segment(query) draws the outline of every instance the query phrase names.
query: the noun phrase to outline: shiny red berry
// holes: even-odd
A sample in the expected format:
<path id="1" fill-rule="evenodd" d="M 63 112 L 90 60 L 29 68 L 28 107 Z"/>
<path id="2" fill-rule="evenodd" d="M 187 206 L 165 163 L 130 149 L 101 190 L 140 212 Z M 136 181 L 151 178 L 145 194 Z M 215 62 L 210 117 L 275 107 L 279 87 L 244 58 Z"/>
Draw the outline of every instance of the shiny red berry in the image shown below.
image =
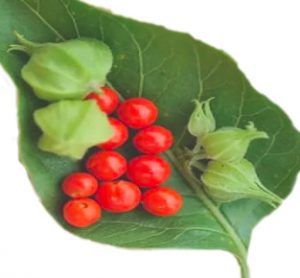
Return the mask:
<path id="1" fill-rule="evenodd" d="M 90 174 L 81 172 L 77 172 L 69 175 L 65 178 L 62 185 L 62 189 L 64 193 L 72 198 L 78 198 L 87 197 L 92 195 L 97 191 L 98 187 L 98 183 L 95 177 Z"/>
<path id="2" fill-rule="evenodd" d="M 162 158 L 158 156 L 152 155 L 142 155 L 134 158 L 128 163 L 128 170 L 127 174 L 129 179 L 133 182 L 139 186 L 146 187 L 154 187 L 162 184 L 169 178 L 171 171 L 170 167 L 168 162 Z"/>
<path id="3" fill-rule="evenodd" d="M 156 126 L 151 126 L 139 131 L 135 136 L 133 139 L 133 143 L 137 150 L 138 150 L 143 153 L 148 154 L 155 154 L 163 152 L 169 149 L 173 143 L 173 136 L 171 132 L 167 129 L 161 126 L 155 125 Z"/>
<path id="4" fill-rule="evenodd" d="M 149 126 L 154 123 L 157 118 L 158 114 L 158 109 L 155 104 L 151 101 L 145 98 L 140 97 L 138 98 L 134 98 L 128 99 L 121 103 L 117 111 L 118 116 L 120 120 L 124 122 L 128 127 L 136 129 L 143 128 Z"/>
<path id="5" fill-rule="evenodd" d="M 102 111 L 108 114 L 110 114 L 114 112 L 118 105 L 120 101 L 117 92 L 112 89 L 108 87 L 101 87 L 102 93 L 97 93 L 93 92 L 89 94 L 86 98 L 86 99 L 91 100 L 95 100 Z"/>
<path id="6" fill-rule="evenodd" d="M 117 148 L 123 145 L 127 140 L 129 135 L 128 132 L 128 128 L 120 121 L 114 118 L 109 118 L 109 121 L 113 128 L 114 132 L 114 133 L 111 139 L 106 142 L 103 143 L 98 145 L 98 147 L 103 149 L 106 150 L 112 150 Z"/>
<path id="7" fill-rule="evenodd" d="M 104 183 L 100 185 L 95 197 L 100 206 L 104 209 L 110 212 L 117 213 L 127 212 L 132 210 L 138 206 L 140 202 L 141 198 L 141 192 L 138 186 L 128 181 L 120 180 L 120 181 Z"/>
<path id="8" fill-rule="evenodd" d="M 111 181 L 117 179 L 125 173 L 127 169 L 127 162 L 125 158 L 120 154 L 116 152 L 112 151 L 99 151 L 91 156 L 86 162 L 86 166 L 87 170 L 97 178 L 102 181 Z"/>
<path id="9" fill-rule="evenodd" d="M 183 203 L 183 199 L 180 193 L 179 193 L 173 189 L 165 187 L 158 187 L 149 190 L 144 193 L 142 197 L 142 204 L 145 209 L 150 213 L 156 216 L 170 216 L 174 215 L 179 212 L 182 207 Z"/>
<path id="10" fill-rule="evenodd" d="M 74 199 L 69 201 L 64 205 L 63 210 L 63 216 L 67 223 L 68 222 L 71 226 L 82 228 L 87 227 L 97 222 L 101 217 L 101 209 L 98 203 L 92 199 L 88 198 L 81 198 L 79 199 Z"/>

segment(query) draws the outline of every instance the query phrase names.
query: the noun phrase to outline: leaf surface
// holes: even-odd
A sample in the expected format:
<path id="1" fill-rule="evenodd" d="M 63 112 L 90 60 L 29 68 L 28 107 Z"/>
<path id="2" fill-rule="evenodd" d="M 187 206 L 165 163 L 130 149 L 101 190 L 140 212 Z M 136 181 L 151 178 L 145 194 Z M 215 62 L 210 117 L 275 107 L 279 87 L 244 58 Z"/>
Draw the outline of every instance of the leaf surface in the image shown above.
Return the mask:
<path id="1" fill-rule="evenodd" d="M 126 247 L 144 248 L 151 247 L 163 248 L 167 247 L 186 248 L 219 249 L 226 250 L 236 255 L 243 265 L 253 228 L 259 220 L 272 211 L 271 207 L 256 200 L 244 199 L 217 207 L 207 197 L 201 199 L 191 187 L 189 182 L 176 167 L 177 161 L 170 152 L 168 157 L 173 165 L 173 174 L 167 184 L 177 189 L 183 194 L 185 201 L 184 209 L 177 215 L 169 218 L 159 218 L 151 216 L 140 208 L 130 213 L 117 215 L 105 213 L 102 222 L 86 229 L 77 229 L 69 227 L 62 219 L 61 206 L 66 199 L 60 191 L 60 182 L 65 175 L 80 168 L 81 165 L 70 160 L 43 152 L 37 149 L 37 142 L 40 132 L 33 122 L 32 114 L 34 110 L 46 104 L 35 98 L 29 86 L 21 79 L 20 70 L 27 60 L 23 54 L 7 53 L 8 45 L 15 42 L 13 31 L 16 30 L 32 41 L 42 42 L 66 40 L 80 36 L 91 37 L 102 40 L 110 46 L 114 55 L 113 69 L 108 80 L 124 97 L 143 96 L 154 100 L 160 108 L 159 123 L 171 129 L 176 137 L 175 147 L 188 146 L 192 143 L 192 138 L 188 136 L 186 129 L 187 121 L 193 109 L 192 99 L 204 100 L 215 96 L 212 106 L 218 127 L 229 126 L 244 127 L 249 121 L 253 121 L 259 130 L 265 130 L 271 139 L 254 142 L 247 154 L 247 159 L 254 163 L 259 176 L 265 186 L 283 198 L 290 193 L 300 166 L 300 137 L 287 116 L 279 107 L 257 92 L 250 84 L 231 57 L 221 51 L 193 38 L 189 35 L 170 31 L 162 27 L 127 19 L 73 0 L 12 0 L 8 1 L 0 0 L 0 61 L 14 81 L 18 89 L 18 110 L 20 133 L 20 158 L 27 170 L 34 187 L 42 202 L 51 215 L 66 229 L 79 236 L 103 243 Z M 121 150 L 132 157 L 135 153 L 129 145 Z"/>

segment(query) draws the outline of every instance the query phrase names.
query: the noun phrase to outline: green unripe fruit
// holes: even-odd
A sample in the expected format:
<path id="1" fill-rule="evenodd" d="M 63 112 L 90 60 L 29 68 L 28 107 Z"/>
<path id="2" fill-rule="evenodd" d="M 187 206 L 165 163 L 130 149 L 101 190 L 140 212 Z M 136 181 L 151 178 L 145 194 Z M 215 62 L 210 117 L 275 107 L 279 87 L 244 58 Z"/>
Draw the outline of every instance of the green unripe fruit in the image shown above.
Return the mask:
<path id="1" fill-rule="evenodd" d="M 21 45 L 11 45 L 8 51 L 19 50 L 25 52 L 30 55 L 29 61 L 22 69 L 21 74 L 23 78 L 33 89 L 36 96 L 44 100 L 51 101 L 56 101 L 64 99 L 83 99 L 90 91 L 99 91 L 99 88 L 106 83 L 106 76 L 109 72 L 112 66 L 113 58 L 110 48 L 102 42 L 94 39 L 81 38 L 58 43 L 47 43 L 39 44 L 28 41 L 23 36 L 16 34 Z"/>
<path id="2" fill-rule="evenodd" d="M 229 202 L 243 198 L 255 198 L 267 203 L 274 207 L 278 206 L 281 202 L 281 198 L 263 186 L 256 173 L 253 165 L 245 159 L 243 159 L 237 162 L 229 162 L 213 161 L 209 162 L 208 166 L 201 178 L 204 184 L 205 191 L 217 202 Z"/>
<path id="3" fill-rule="evenodd" d="M 196 137 L 201 140 L 202 137 L 208 133 L 209 133 L 214 131 L 216 127 L 216 123 L 213 115 L 210 108 L 210 101 L 214 98 L 211 98 L 205 101 L 201 102 L 197 101 L 199 100 L 194 100 L 196 106 L 193 112 L 190 117 L 188 125 L 188 130 L 190 134 Z"/>
<path id="4" fill-rule="evenodd" d="M 39 109 L 34 112 L 34 121 L 39 126 L 43 133 L 38 142 L 38 146 L 41 150 L 54 153 L 58 155 L 70 157 L 74 159 L 81 159 L 89 148 L 109 140 L 113 134 L 113 129 L 110 124 L 106 115 L 98 107 L 95 101 L 64 100 L 51 104 L 46 107 Z"/>
<path id="5" fill-rule="evenodd" d="M 246 128 L 247 129 L 242 129 L 234 127 L 227 127 L 219 129 L 214 132 L 206 134 L 203 138 L 201 142 L 206 154 L 206 157 L 210 159 L 224 161 L 237 161 L 242 159 L 245 155 L 251 142 L 256 139 L 267 139 L 268 135 L 264 132 L 257 130 L 251 121 Z"/>

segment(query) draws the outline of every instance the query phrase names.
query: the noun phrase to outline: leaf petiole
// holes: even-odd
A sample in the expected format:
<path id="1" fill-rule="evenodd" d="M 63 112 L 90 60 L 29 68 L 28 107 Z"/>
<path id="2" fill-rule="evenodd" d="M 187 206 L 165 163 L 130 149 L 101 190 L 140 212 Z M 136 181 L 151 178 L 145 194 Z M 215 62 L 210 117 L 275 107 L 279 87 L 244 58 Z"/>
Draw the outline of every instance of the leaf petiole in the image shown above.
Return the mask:
<path id="1" fill-rule="evenodd" d="M 166 155 L 173 164 L 174 164 L 177 169 L 186 180 L 195 193 L 198 198 L 212 214 L 226 233 L 227 233 L 236 247 L 235 256 L 240 266 L 241 270 L 241 278 L 250 278 L 249 268 L 247 262 L 247 250 L 244 244 L 239 236 L 231 224 L 226 217 L 204 191 L 201 181 L 196 178 L 191 168 L 189 160 L 182 163 L 180 163 L 180 160 L 176 157 L 181 155 L 182 151 L 178 149 L 174 151 L 167 151 Z"/>

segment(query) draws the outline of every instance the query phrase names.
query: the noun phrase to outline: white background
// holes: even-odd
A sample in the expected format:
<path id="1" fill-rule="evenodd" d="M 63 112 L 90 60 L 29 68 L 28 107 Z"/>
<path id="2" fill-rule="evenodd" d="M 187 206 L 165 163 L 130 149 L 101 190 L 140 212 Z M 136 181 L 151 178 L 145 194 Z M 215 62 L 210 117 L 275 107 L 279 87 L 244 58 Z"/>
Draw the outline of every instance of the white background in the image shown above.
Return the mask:
<path id="1" fill-rule="evenodd" d="M 4 71 L 0 69 L 1 100 L 0 105 L 0 125 L 1 129 L 0 154 L 1 191 L 0 204 L 0 277 L 7 278 L 101 277 L 160 278 L 165 277 L 239 278 L 239 269 L 232 255 L 220 251 L 156 250 L 149 251 L 121 249 L 98 244 L 75 237 L 61 229 L 46 212 L 40 203 L 28 180 L 24 168 L 18 163 L 17 142 L 16 103 L 14 86 Z M 88 2 L 110 9 L 114 12 L 134 18 L 167 26 L 172 29 L 191 33 L 196 37 L 226 51 L 234 57 L 255 87 L 281 106 L 289 115 L 298 129 L 300 129 L 299 94 L 300 89 L 299 78 L 300 51 L 299 32 L 300 21 L 298 1 L 268 1 L 254 0 L 250 1 L 232 0 L 220 1 L 212 0 L 200 1 L 112 0 L 93 1 Z M 278 210 L 261 222 L 254 230 L 249 253 L 249 262 L 252 272 L 252 278 L 300 278 L 300 227 L 299 222 L 300 200 L 299 180 L 293 192 Z"/>

